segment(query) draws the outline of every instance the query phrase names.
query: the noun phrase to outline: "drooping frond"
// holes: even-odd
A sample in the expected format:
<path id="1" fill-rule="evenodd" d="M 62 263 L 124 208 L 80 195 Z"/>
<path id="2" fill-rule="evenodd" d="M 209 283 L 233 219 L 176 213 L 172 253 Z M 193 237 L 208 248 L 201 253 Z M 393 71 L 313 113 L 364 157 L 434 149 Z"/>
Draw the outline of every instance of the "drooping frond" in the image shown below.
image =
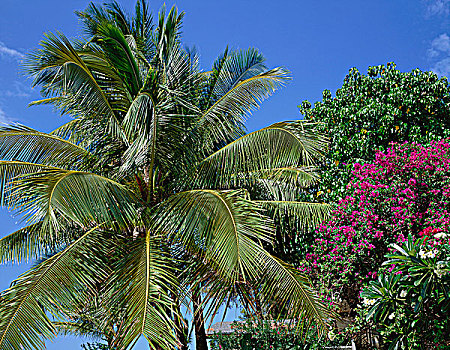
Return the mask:
<path id="1" fill-rule="evenodd" d="M 256 240 L 272 241 L 274 231 L 274 226 L 270 219 L 261 220 L 262 215 L 261 210 L 251 202 L 239 196 L 240 191 L 224 192 L 204 189 L 206 190 L 195 190 L 179 193 L 172 196 L 162 204 L 157 212 L 155 220 L 156 230 L 174 236 L 175 241 L 179 241 L 190 253 L 202 256 L 207 260 L 211 259 L 215 261 L 222 274 L 227 275 L 232 282 L 236 281 L 241 272 L 240 255 L 240 236 L 248 236 Z M 259 225 L 253 224 L 252 220 L 257 220 Z"/>
<path id="2" fill-rule="evenodd" d="M 120 330 L 121 336 L 114 345 L 121 349 L 125 349 L 136 341 L 141 334 L 148 340 L 151 349 L 160 349 L 169 350 L 178 345 L 175 333 L 175 325 L 172 317 L 173 313 L 177 314 L 170 296 L 176 289 L 178 284 L 172 266 L 173 262 L 167 254 L 164 241 L 160 238 L 152 236 L 152 232 L 146 232 L 145 236 L 138 239 L 132 244 L 127 246 L 125 257 L 118 263 L 111 278 L 112 298 L 112 305 L 124 305 L 125 310 L 125 319 L 134 322 L 126 322 Z"/>
<path id="3" fill-rule="evenodd" d="M 260 201 L 256 200 L 255 203 L 259 204 L 269 212 L 271 217 L 282 217 L 287 216 L 293 225 L 300 229 L 313 228 L 322 223 L 327 219 L 332 207 L 329 204 L 292 201 Z"/>
<path id="4" fill-rule="evenodd" d="M 202 278 L 205 289 L 205 304 L 210 303 L 209 309 L 215 309 L 224 302 L 230 293 L 237 293 L 251 303 L 247 288 L 251 285 L 256 286 L 268 308 L 278 304 L 290 311 L 290 316 L 306 322 L 314 321 L 324 326 L 327 312 L 314 293 L 305 277 L 301 275 L 293 268 L 281 262 L 269 254 L 260 246 L 259 239 L 270 241 L 274 231 L 274 227 L 270 219 L 261 212 L 261 208 L 256 204 L 243 198 L 245 193 L 238 191 L 225 192 L 210 190 L 195 190 L 174 195 L 161 206 L 155 216 L 157 232 L 163 232 L 185 247 L 200 265 L 200 271 L 192 275 L 204 277 L 194 278 L 195 282 Z"/>
<path id="5" fill-rule="evenodd" d="M 255 179 L 267 177 L 267 173 L 272 173 L 275 178 L 279 168 L 296 168 L 313 165 L 316 160 L 320 158 L 327 145 L 327 139 L 315 131 L 314 124 L 299 121 L 297 122 L 281 122 L 248 134 L 228 144 L 206 158 L 200 163 L 198 176 L 201 183 L 205 185 L 214 187 L 233 186 L 239 185 L 241 178 L 251 178 Z M 278 171 L 278 176 L 287 176 L 287 171 Z"/>
<path id="6" fill-rule="evenodd" d="M 320 180 L 320 176 L 317 168 L 313 166 L 290 167 L 284 167 L 269 169 L 266 171 L 262 170 L 258 173 L 259 179 L 265 179 L 298 187 L 299 188 L 307 188 L 318 183 Z"/>
<path id="7" fill-rule="evenodd" d="M 59 169 L 48 169 L 40 172 L 24 176 L 16 180 L 7 201 L 12 209 L 16 210 L 31 222 L 43 220 L 57 230 L 63 220 L 69 220 L 77 223 L 83 227 L 88 227 L 93 223 L 104 223 L 126 227 L 136 218 L 135 211 L 138 204 L 134 195 L 123 186 L 109 179 L 95 174 L 77 171 L 71 171 Z"/>
<path id="8" fill-rule="evenodd" d="M 60 169 L 51 166 L 27 162 L 17 161 L 6 161 L 0 160 L 0 190 L 1 200 L 0 202 L 1 206 L 5 206 L 9 209 L 15 205 L 12 196 L 11 198 L 12 193 L 11 192 L 16 181 L 20 178 L 29 174 L 33 174 L 38 173 L 44 170 L 51 170 Z"/>
<path id="9" fill-rule="evenodd" d="M 80 164 L 81 161 L 91 159 L 91 154 L 80 146 L 53 135 L 46 134 L 21 125 L 0 127 L 0 159 L 14 161 L 44 164 L 56 166 L 67 166 L 72 167 Z"/>
<path id="10" fill-rule="evenodd" d="M 252 265 L 249 260 L 249 268 L 253 268 L 253 273 L 257 276 L 256 285 L 260 284 L 256 289 L 265 304 L 274 309 L 282 310 L 286 319 L 293 319 L 297 321 L 298 331 L 304 332 L 312 324 L 316 324 L 320 334 L 327 330 L 327 323 L 333 315 L 320 300 L 317 294 L 312 287 L 307 277 L 298 270 L 266 252 L 259 246 L 254 246 L 249 249 L 245 246 L 246 251 L 242 253 L 251 256 L 252 260 L 260 261 L 258 265 Z"/>
<path id="11" fill-rule="evenodd" d="M 0 239 L 0 265 L 12 261 L 14 261 L 18 263 L 24 260 L 28 261 L 29 259 L 36 258 L 40 258 L 42 249 L 41 244 L 47 245 L 49 242 L 41 242 L 40 238 L 38 234 L 41 224 L 37 223 L 25 227 Z"/>
<path id="12" fill-rule="evenodd" d="M 46 312 L 58 317 L 63 316 L 62 309 L 73 302 L 75 296 L 74 292 L 78 289 L 83 289 L 91 287 L 104 276 L 105 267 L 100 258 L 108 242 L 96 232 L 97 228 L 89 231 L 61 252 L 44 261 L 14 281 L 11 287 L 0 295 L 0 348 L 5 350 L 28 349 L 45 349 L 44 340 L 56 337 L 56 331 Z"/>

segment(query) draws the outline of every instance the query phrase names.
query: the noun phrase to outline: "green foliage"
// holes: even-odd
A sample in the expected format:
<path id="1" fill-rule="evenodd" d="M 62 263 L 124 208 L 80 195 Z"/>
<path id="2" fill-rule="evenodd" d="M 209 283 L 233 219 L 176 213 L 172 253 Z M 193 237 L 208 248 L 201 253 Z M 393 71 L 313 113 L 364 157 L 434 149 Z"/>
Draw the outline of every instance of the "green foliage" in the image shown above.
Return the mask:
<path id="1" fill-rule="evenodd" d="M 229 334 L 225 334 L 219 333 L 212 336 L 210 342 L 210 346 L 212 350 L 229 350 L 240 349 L 244 350 L 261 349 L 286 350 L 315 350 L 322 349 L 326 346 L 330 346 L 343 344 L 343 342 L 338 340 L 330 340 L 329 338 L 335 338 L 334 333 L 329 333 L 329 337 L 318 337 L 316 327 L 312 326 L 304 336 L 299 336 L 295 329 L 295 325 L 291 323 L 278 322 L 274 321 L 259 321 L 255 322 L 248 320 L 245 322 L 237 322 L 233 323 L 233 333 Z"/>
<path id="2" fill-rule="evenodd" d="M 335 202 L 342 197 L 350 177 L 351 165 L 357 161 L 371 161 L 376 149 L 385 150 L 391 142 L 413 141 L 423 143 L 432 140 L 439 140 L 450 135 L 450 120 L 447 113 L 450 108 L 450 88 L 446 78 L 439 79 L 435 73 L 422 71 L 418 69 L 408 72 L 400 72 L 392 62 L 385 65 L 369 67 L 366 75 L 361 73 L 353 67 L 345 78 L 342 86 L 336 92 L 335 98 L 327 89 L 323 93 L 323 100 L 316 103 L 312 109 L 309 101 L 305 101 L 298 107 L 306 120 L 322 123 L 322 129 L 330 138 L 330 146 L 322 169 L 323 181 L 320 186 L 321 197 Z"/>
<path id="3" fill-rule="evenodd" d="M 84 350 L 112 350 L 105 344 L 96 342 L 94 343 L 89 343 L 89 342 L 85 344 L 82 344 L 81 349 Z"/>
<path id="4" fill-rule="evenodd" d="M 402 245 L 392 245 L 392 252 L 386 255 L 385 267 L 381 270 L 377 281 L 373 281 L 361 294 L 364 299 L 365 308 L 364 313 L 366 319 L 375 323 L 389 349 L 421 349 L 425 346 L 431 346 L 437 349 L 447 349 L 450 345 L 450 322 L 449 318 L 450 308 L 450 246 L 447 238 L 434 245 L 426 244 L 426 237 L 415 241 L 410 234 L 407 242 Z"/>

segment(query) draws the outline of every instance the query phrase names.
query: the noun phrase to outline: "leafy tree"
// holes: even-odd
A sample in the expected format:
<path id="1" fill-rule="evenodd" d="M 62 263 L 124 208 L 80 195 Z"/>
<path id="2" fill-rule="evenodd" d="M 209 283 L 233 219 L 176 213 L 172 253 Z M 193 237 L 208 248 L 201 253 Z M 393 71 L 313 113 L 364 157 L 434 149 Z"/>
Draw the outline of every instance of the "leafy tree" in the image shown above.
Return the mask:
<path id="1" fill-rule="evenodd" d="M 323 100 L 316 103 L 312 109 L 310 102 L 304 101 L 299 107 L 305 119 L 321 123 L 322 129 L 330 138 L 330 146 L 321 173 L 323 181 L 314 195 L 326 202 L 336 202 L 345 196 L 345 187 L 349 181 L 353 163 L 371 161 L 377 149 L 386 150 L 391 142 L 400 142 L 411 141 L 425 143 L 431 140 L 439 140 L 450 135 L 450 121 L 449 117 L 450 103 L 450 88 L 446 77 L 439 79 L 435 73 L 416 69 L 410 72 L 400 72 L 392 62 L 385 65 L 368 67 L 367 75 L 361 73 L 353 67 L 345 78 L 342 86 L 336 92 L 333 98 L 329 90 L 323 90 Z"/>
<path id="2" fill-rule="evenodd" d="M 274 220 L 282 213 L 304 224 L 320 222 L 328 210 L 328 206 L 294 201 L 304 185 L 315 180 L 311 167 L 322 155 L 327 141 L 312 122 L 280 122 L 247 135 L 244 125 L 244 118 L 288 79 L 287 71 L 281 68 L 267 69 L 262 55 L 255 49 L 244 51 L 225 50 L 208 73 L 200 71 L 196 54 L 181 46 L 180 29 L 183 15 L 173 7 L 166 16 L 164 7 L 155 23 L 144 1 L 139 1 L 133 18 L 128 17 L 116 2 L 99 7 L 93 4 L 79 14 L 86 36 L 79 40 L 69 40 L 63 35 L 48 34 L 38 50 L 28 57 L 24 66 L 45 98 L 32 104 L 50 104 L 73 120 L 48 134 L 18 124 L 0 128 L 1 203 L 22 216 L 28 226 L 0 240 L 0 259 L 2 263 L 50 256 L 15 281 L 0 298 L 0 349 L 44 349 L 44 339 L 53 338 L 61 328 L 77 333 L 113 330 L 108 346 L 120 349 L 130 347 L 143 333 L 152 349 L 171 349 L 182 345 L 183 323 L 179 305 L 193 303 L 198 349 L 206 349 L 203 317 L 215 313 L 220 305 L 236 297 L 255 308 L 255 302 L 266 308 L 276 305 L 288 316 L 307 322 L 314 320 L 322 329 L 329 314 L 318 300 L 304 275 L 266 251 L 260 242 L 273 242 L 275 230 Z M 85 319 L 79 317 L 87 310 Z"/>

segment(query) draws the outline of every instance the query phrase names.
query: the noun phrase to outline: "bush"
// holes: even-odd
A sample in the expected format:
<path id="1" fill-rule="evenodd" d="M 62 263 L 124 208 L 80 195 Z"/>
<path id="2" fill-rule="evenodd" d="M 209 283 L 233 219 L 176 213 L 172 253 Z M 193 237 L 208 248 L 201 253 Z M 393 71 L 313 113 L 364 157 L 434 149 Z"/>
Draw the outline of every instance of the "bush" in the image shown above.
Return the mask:
<path id="1" fill-rule="evenodd" d="M 384 264 L 377 281 L 372 281 L 363 292 L 366 319 L 376 324 L 389 349 L 450 349 L 450 245 L 445 233 L 437 233 L 433 235 L 425 235 L 421 238 L 415 240 L 410 234 L 407 242 L 400 245 L 392 245 L 393 251 L 386 256 L 387 260 Z"/>
<path id="2" fill-rule="evenodd" d="M 354 165 L 351 182 L 347 186 L 346 195 L 338 204 L 332 215 L 332 219 L 317 230 L 315 242 L 302 269 L 310 272 L 316 284 L 329 294 L 329 298 L 340 303 L 341 307 L 348 304 L 352 316 L 359 301 L 361 288 L 375 278 L 390 244 L 404 242 L 409 234 L 418 237 L 425 235 L 449 232 L 450 223 L 450 144 L 445 141 L 433 142 L 428 146 L 413 143 L 395 144 L 385 152 L 377 151 L 374 162 Z"/>
<path id="3" fill-rule="evenodd" d="M 321 349 L 325 346 L 340 344 L 343 342 L 337 339 L 331 341 L 325 336 L 319 338 L 315 327 L 310 328 L 305 338 L 300 337 L 294 326 L 280 322 L 260 321 L 255 323 L 249 320 L 245 322 L 236 322 L 233 324 L 234 332 L 231 334 L 218 334 L 213 337 L 210 342 L 210 346 L 212 350 L 233 350 L 237 349 L 244 350 L 262 349 L 285 350 L 308 350 Z"/>

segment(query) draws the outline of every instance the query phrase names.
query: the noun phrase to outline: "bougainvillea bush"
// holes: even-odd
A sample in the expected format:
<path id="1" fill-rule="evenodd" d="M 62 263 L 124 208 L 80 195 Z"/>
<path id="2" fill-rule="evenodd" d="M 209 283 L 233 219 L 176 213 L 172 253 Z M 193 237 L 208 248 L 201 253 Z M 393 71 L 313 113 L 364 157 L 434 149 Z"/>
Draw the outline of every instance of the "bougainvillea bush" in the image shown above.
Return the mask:
<path id="1" fill-rule="evenodd" d="M 306 255 L 306 262 L 300 267 L 312 275 L 319 287 L 323 288 L 331 302 L 339 303 L 341 309 L 345 304 L 352 314 L 360 300 L 360 290 L 370 281 L 375 279 L 390 244 L 404 242 L 409 234 L 418 238 L 427 236 L 431 245 L 433 240 L 449 231 L 450 221 L 450 145 L 448 140 L 432 142 L 427 146 L 416 143 L 394 144 L 384 152 L 376 151 L 374 162 L 363 164 L 355 163 L 352 178 L 346 189 L 346 195 L 339 202 L 332 214 L 332 219 L 319 227 L 311 252 Z"/>

